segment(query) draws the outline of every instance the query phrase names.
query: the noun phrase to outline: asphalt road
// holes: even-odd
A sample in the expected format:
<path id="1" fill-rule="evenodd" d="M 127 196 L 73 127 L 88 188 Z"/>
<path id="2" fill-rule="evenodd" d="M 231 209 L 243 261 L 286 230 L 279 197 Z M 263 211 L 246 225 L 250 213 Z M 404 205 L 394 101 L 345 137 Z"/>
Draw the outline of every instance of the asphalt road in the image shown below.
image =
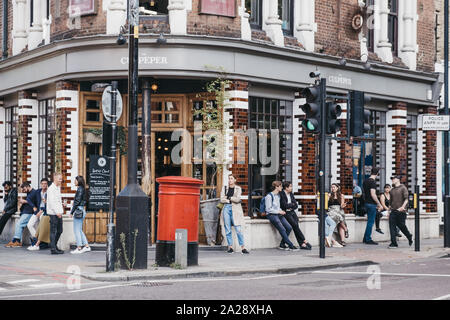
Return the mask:
<path id="1" fill-rule="evenodd" d="M 49 273 L 23 269 L 19 270 L 4 267 L 0 269 L 0 300 L 53 300 L 57 299 L 72 300 L 76 299 L 85 300 L 113 299 L 130 300 L 233 300 L 237 301 L 248 300 L 354 300 L 364 299 L 377 300 L 431 300 L 435 299 L 450 300 L 450 256 L 392 262 L 366 267 L 343 268 L 303 273 L 249 276 L 220 278 L 201 278 L 155 281 L 116 282 L 112 283 L 90 281 L 65 274 Z"/>

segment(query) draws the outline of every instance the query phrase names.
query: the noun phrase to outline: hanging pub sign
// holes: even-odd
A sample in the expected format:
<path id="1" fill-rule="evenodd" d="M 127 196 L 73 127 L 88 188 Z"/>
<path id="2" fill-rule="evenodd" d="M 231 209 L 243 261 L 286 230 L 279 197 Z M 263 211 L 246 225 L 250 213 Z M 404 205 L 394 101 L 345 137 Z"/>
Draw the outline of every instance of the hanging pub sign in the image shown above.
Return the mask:
<path id="1" fill-rule="evenodd" d="M 87 15 L 96 14 L 97 12 L 97 0 L 69 0 L 69 15 L 71 18 L 83 16 Z"/>
<path id="2" fill-rule="evenodd" d="M 109 195 L 110 189 L 110 170 L 109 159 L 106 157 L 95 155 L 91 155 L 89 158 L 89 190 L 88 211 L 95 211 L 102 210 L 106 211 L 109 210 L 109 203 L 110 199 Z"/>
<path id="3" fill-rule="evenodd" d="M 220 16 L 235 17 L 236 15 L 235 10 L 236 12 L 235 5 L 236 0 L 201 0 L 200 3 L 200 13 L 203 14 L 217 15 Z"/>

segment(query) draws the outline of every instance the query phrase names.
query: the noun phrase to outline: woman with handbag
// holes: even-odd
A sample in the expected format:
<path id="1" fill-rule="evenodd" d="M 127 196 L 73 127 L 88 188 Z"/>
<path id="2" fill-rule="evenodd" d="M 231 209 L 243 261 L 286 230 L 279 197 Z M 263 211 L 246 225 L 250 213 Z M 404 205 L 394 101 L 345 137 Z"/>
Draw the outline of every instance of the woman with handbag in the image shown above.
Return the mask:
<path id="1" fill-rule="evenodd" d="M 75 186 L 77 186 L 77 192 L 76 192 L 71 212 L 70 213 L 73 218 L 73 224 L 75 237 L 77 244 L 77 248 L 70 253 L 74 254 L 78 254 L 87 252 L 91 251 L 86 237 L 82 229 L 84 220 L 86 216 L 86 212 L 84 207 L 86 204 L 86 195 L 85 182 L 83 176 L 77 176 L 75 180 Z"/>
<path id="2" fill-rule="evenodd" d="M 249 251 L 244 246 L 244 239 L 241 228 L 244 223 L 244 219 L 243 210 L 241 204 L 241 188 L 235 184 L 236 180 L 234 176 L 230 174 L 228 177 L 228 186 L 223 186 L 221 193 L 220 202 L 224 204 L 221 214 L 220 225 L 224 228 L 228 245 L 227 253 L 233 253 L 234 251 L 232 247 L 233 243 L 231 226 L 234 226 L 237 236 L 239 244 L 242 250 L 241 254 L 249 254 Z"/>

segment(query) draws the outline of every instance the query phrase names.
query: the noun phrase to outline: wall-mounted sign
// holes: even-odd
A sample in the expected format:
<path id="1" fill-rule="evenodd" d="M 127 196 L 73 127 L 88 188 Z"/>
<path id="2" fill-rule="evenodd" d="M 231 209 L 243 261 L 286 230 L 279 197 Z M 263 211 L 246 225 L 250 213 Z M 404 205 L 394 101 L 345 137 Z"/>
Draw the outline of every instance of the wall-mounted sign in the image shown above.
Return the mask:
<path id="1" fill-rule="evenodd" d="M 89 194 L 88 209 L 91 211 L 105 210 L 105 211 L 109 210 L 109 206 L 110 180 L 110 172 L 109 159 L 105 157 L 93 155 L 89 159 Z"/>
<path id="2" fill-rule="evenodd" d="M 69 0 L 69 15 L 71 18 L 83 16 L 87 15 L 96 14 L 97 12 L 97 0 Z"/>
<path id="3" fill-rule="evenodd" d="M 447 131 L 450 130 L 450 116 L 446 115 L 422 115 L 422 130 L 426 131 L 427 130 Z"/>
<path id="4" fill-rule="evenodd" d="M 201 0 L 200 3 L 200 13 L 203 14 L 208 14 L 221 16 L 234 17 L 236 16 L 235 0 Z"/>
<path id="5" fill-rule="evenodd" d="M 168 64 L 168 62 L 167 57 L 161 56 L 139 56 L 138 62 L 140 65 L 143 64 L 147 65 L 156 64 Z M 128 64 L 129 58 L 127 57 L 121 57 L 120 62 L 120 63 L 124 65 Z"/>

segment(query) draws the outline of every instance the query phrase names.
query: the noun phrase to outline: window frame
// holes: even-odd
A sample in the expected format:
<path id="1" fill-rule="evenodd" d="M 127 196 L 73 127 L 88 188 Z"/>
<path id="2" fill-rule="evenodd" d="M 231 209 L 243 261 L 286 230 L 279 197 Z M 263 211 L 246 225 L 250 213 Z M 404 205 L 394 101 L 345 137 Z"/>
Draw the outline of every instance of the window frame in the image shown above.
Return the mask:
<path id="1" fill-rule="evenodd" d="M 38 178 L 39 182 L 43 178 L 50 178 L 55 168 L 56 154 L 55 146 L 56 128 L 56 98 L 48 98 L 50 99 L 39 100 L 38 103 Z M 53 154 L 48 154 L 52 151 L 48 147 L 50 146 L 49 141 L 53 138 Z M 49 113 L 49 106 L 51 105 L 53 113 Z M 53 123 L 49 129 L 49 124 L 53 121 Z M 42 157 L 43 153 L 45 154 L 43 160 Z M 45 113 L 40 112 L 45 110 Z"/>
<path id="2" fill-rule="evenodd" d="M 286 146 L 284 151 L 280 145 L 280 161 L 278 171 L 274 178 L 281 181 L 292 181 L 293 171 L 293 138 L 294 130 L 293 125 L 294 121 L 293 108 L 293 101 L 289 100 L 249 96 L 249 105 L 248 128 L 255 129 L 258 137 L 258 130 L 263 129 L 269 130 L 272 129 L 279 129 L 280 141 L 282 136 L 289 136 L 289 146 Z M 253 171 L 255 167 L 261 167 L 261 164 L 251 164 L 248 158 L 248 164 L 249 168 L 248 172 L 249 200 L 249 216 L 254 215 L 259 209 L 259 200 L 271 191 L 266 189 L 264 178 L 262 178 L 267 176 L 261 176 L 262 180 L 261 185 L 261 195 L 252 195 L 256 191 L 254 188 L 254 176 Z M 270 129 L 265 127 L 266 116 L 269 116 Z M 258 108 L 259 100 L 262 100 L 262 112 L 259 112 Z M 266 111 L 266 101 L 268 101 L 270 106 L 269 114 Z M 275 101 L 276 103 L 275 113 L 273 113 L 273 107 L 272 103 Z M 276 120 L 276 128 L 272 128 L 274 117 Z M 261 116 L 263 120 L 261 128 L 259 127 L 260 123 L 259 118 Z M 282 104 L 284 104 L 284 114 L 281 114 Z M 286 162 L 282 160 L 283 152 L 286 158 Z M 256 112 L 253 111 L 253 106 L 256 102 Z M 287 125 L 290 118 L 290 125 L 287 129 L 286 124 Z M 256 122 L 252 120 L 253 116 L 256 116 Z M 290 151 L 290 159 L 288 159 L 288 151 Z M 288 166 L 291 170 L 286 170 Z M 284 126 L 281 124 L 283 120 Z"/>
<path id="3" fill-rule="evenodd" d="M 285 1 L 289 3 L 288 10 L 289 10 L 288 15 L 289 13 L 289 27 L 286 29 L 282 27 L 283 34 L 286 36 L 293 36 L 294 26 L 294 0 L 279 0 L 279 5 L 278 10 L 279 18 L 283 23 L 283 17 L 282 15 L 284 7 L 283 5 Z M 280 8 L 281 10 L 281 16 L 280 13 Z"/>
<path id="4" fill-rule="evenodd" d="M 10 180 L 14 186 L 17 182 L 17 175 L 15 163 L 15 159 L 17 162 L 17 134 L 18 116 L 17 112 L 18 106 L 14 105 L 16 106 L 5 107 L 5 171 L 5 180 Z"/>
<path id="5" fill-rule="evenodd" d="M 373 110 L 369 109 L 371 113 L 370 119 L 371 127 L 371 131 L 365 134 L 363 138 L 357 137 L 354 138 L 354 144 L 360 144 L 361 152 L 358 165 L 358 172 L 354 173 L 353 180 L 355 185 L 355 174 L 356 174 L 356 184 L 362 188 L 363 181 L 371 175 L 365 173 L 366 161 L 365 163 L 366 149 L 366 143 L 372 143 L 372 167 L 377 166 L 376 159 L 379 159 L 379 163 L 378 167 L 380 171 L 379 175 L 380 179 L 377 179 L 377 186 L 380 191 L 386 183 L 386 147 L 387 141 L 386 136 L 387 132 L 386 119 L 386 111 Z M 382 151 L 379 153 L 375 152 L 378 150 Z M 376 146 L 379 142 L 380 146 Z M 355 159 L 353 155 L 351 159 Z M 355 167 L 353 163 L 353 167 Z"/>
<path id="6" fill-rule="evenodd" d="M 258 30 L 262 30 L 263 18 L 263 0 L 248 0 L 250 3 L 250 8 L 247 8 L 247 4 L 246 7 L 246 11 L 249 15 L 249 20 L 250 28 L 253 29 Z M 257 23 L 252 22 L 251 17 L 252 19 L 251 10 L 252 12 L 251 4 L 253 3 L 257 4 L 257 8 L 259 9 L 257 13 L 257 19 L 258 19 Z"/>
<path id="7" fill-rule="evenodd" d="M 391 49 L 394 55 L 397 56 L 398 54 L 398 16 L 399 4 L 398 0 L 393 0 L 388 0 L 388 5 L 389 5 L 391 1 L 396 4 L 395 5 L 395 11 L 392 11 L 392 9 L 388 7 L 389 11 L 388 16 L 388 24 L 387 28 L 388 32 L 388 39 L 392 46 Z M 392 39 L 390 39 L 390 35 L 392 31 Z"/>

